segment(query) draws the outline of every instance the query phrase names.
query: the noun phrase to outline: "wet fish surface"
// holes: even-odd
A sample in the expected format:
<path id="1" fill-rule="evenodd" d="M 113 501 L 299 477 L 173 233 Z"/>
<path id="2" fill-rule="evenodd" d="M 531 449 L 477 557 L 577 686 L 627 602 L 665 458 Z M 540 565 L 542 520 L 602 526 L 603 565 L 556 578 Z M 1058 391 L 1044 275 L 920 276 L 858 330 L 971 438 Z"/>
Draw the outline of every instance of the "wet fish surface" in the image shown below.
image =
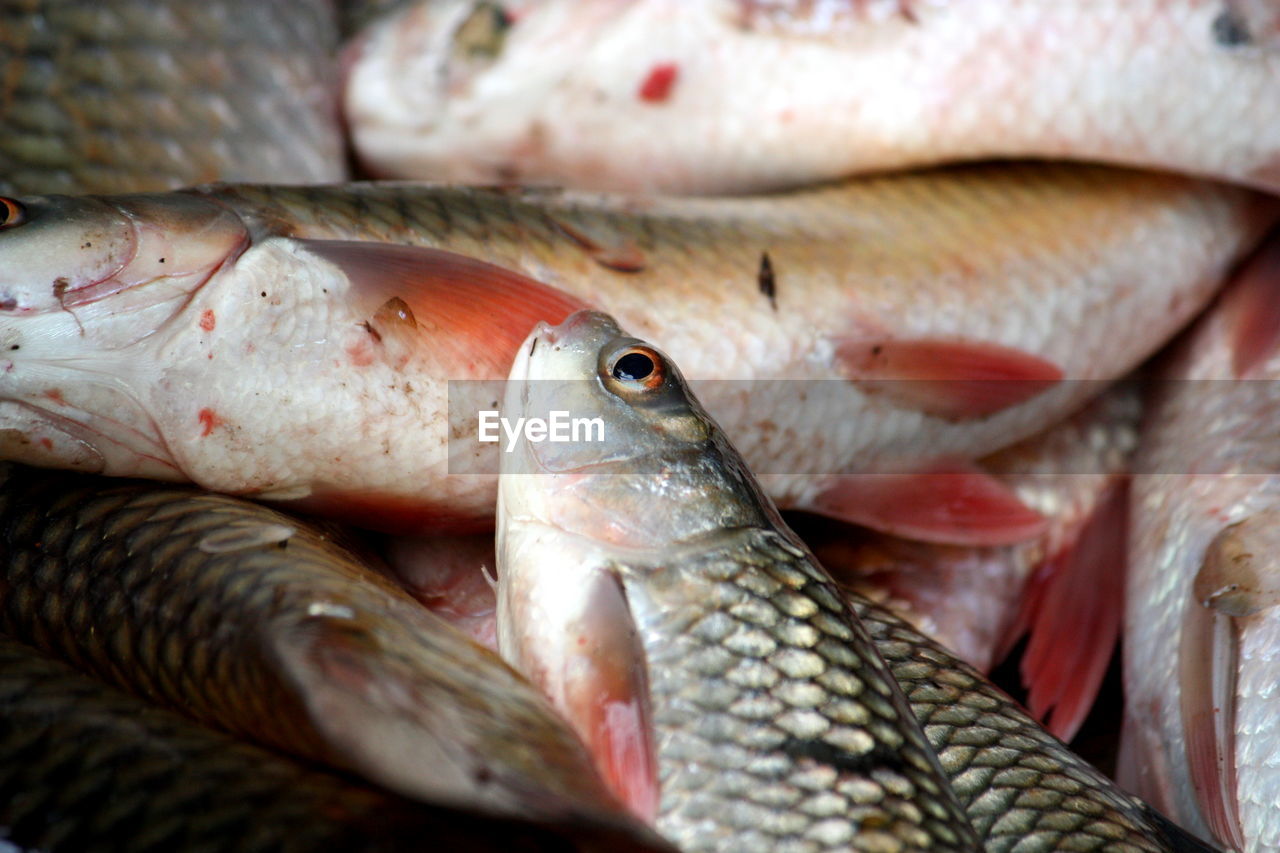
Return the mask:
<path id="1" fill-rule="evenodd" d="M 1035 156 L 1121 163 L 1205 175 L 1275 191 L 1280 189 L 1280 125 L 1263 105 L 1280 102 L 1280 11 L 1271 0 L 1143 0 L 1103 5 L 1087 0 L 860 0 L 851 3 L 813 0 L 512 0 L 426 0 L 372 25 L 357 42 L 342 98 L 356 149 L 366 166 L 379 176 L 487 183 L 548 183 L 586 188 L 676 193 L 750 192 L 842 177 L 849 174 L 960 160 Z"/>
<path id="2" fill-rule="evenodd" d="M 192 723 L 178 715 L 133 698 L 9 638 L 0 638 L 0 835 L 9 850 L 78 851 L 176 851 L 221 849 L 243 851 L 405 851 L 419 849 L 424 837 L 451 849 L 557 851 L 632 849 L 625 838 L 574 836 L 572 827 L 550 827 L 458 812 L 413 802 L 285 758 Z"/>
<path id="3" fill-rule="evenodd" d="M 283 3 L 246 0 L 169 0 L 161 5 L 143 0 L 79 3 L 62 0 L 6 0 L 0 4 L 0 120 L 0 194 L 118 192 L 167 189 L 216 180 L 271 181 L 290 183 L 339 181 L 346 177 L 345 154 L 336 101 L 338 32 L 333 3 L 322 0 Z"/>
<path id="4" fill-rule="evenodd" d="M 952 498 L 956 490 L 920 488 L 938 470 L 991 452 L 1052 425 L 1156 348 L 1193 315 L 1276 213 L 1275 204 L 1243 191 L 1176 178 L 1093 168 L 1006 166 L 868 180 L 756 199 L 666 200 L 375 184 L 308 188 L 226 186 L 170 195 L 106 199 L 28 199 L 7 216 L 0 244 L 0 285 L 0 438 L 10 459 L 111 474 L 193 480 L 205 487 L 339 513 L 385 529 L 418 530 L 486 519 L 493 502 L 496 447 L 475 442 L 474 424 L 447 420 L 447 380 L 501 378 L 527 328 L 590 303 L 669 348 L 780 503 L 935 541 L 998 545 L 1035 535 L 1043 521 L 988 479 L 954 477 L 966 498 L 959 513 L 913 509 L 920 494 Z M 864 508 L 885 500 L 887 488 L 907 518 L 868 517 Z M 458 457 L 484 476 L 446 478 Z M 901 476 L 844 477 L 868 470 Z"/>
<path id="5" fill-rule="evenodd" d="M 899 614 L 919 630 L 985 674 L 1006 657 L 1025 634 L 1029 641 L 1019 667 L 1029 709 L 1058 737 L 1070 741 L 1093 704 L 1119 635 L 1126 559 L 1125 536 L 1128 521 L 1127 474 L 1138 439 L 1142 396 L 1139 382 L 1126 379 L 1077 413 L 1046 431 L 980 461 L 980 465 L 1046 518 L 1048 524 L 1040 537 L 1015 545 L 974 547 L 917 542 L 806 517 L 792 523 L 836 581 Z"/>
<path id="6" fill-rule="evenodd" d="M 1118 850 L 1209 851 L 1217 849 L 1188 834 L 1145 803 L 1125 791 L 1040 726 L 1011 699 L 972 668 L 894 614 L 854 593 L 849 600 L 905 693 L 986 851 Z"/>
<path id="7" fill-rule="evenodd" d="M 1273 235 L 1214 307 L 1192 330 L 1163 365 L 1140 447 L 1134 489 L 1131 571 L 1126 592 L 1125 643 L 1126 712 L 1118 767 L 1121 781 L 1194 830 L 1215 836 L 1224 846 L 1247 851 L 1274 850 L 1280 843 L 1275 802 L 1280 786 L 1273 692 L 1277 677 L 1277 538 L 1280 532 L 1280 320 L 1276 310 L 1280 271 L 1280 239 Z"/>
<path id="8" fill-rule="evenodd" d="M 783 524 L 718 430 L 690 396 L 673 364 L 647 345 L 622 333 L 609 316 L 583 311 L 557 327 L 538 326 L 513 366 L 503 410 L 505 418 L 537 414 L 545 403 L 607 417 L 606 443 L 534 444 L 524 440 L 503 457 L 498 526 L 498 636 L 501 650 L 547 692 L 593 748 L 613 788 L 683 850 L 977 849 L 975 840 L 895 683 L 856 620 L 849 615 L 823 571 Z"/>
<path id="9" fill-rule="evenodd" d="M 539 327 L 513 367 L 504 416 L 541 412 L 547 404 L 604 415 L 612 432 L 606 441 L 554 444 L 525 441 L 504 458 L 499 511 L 499 640 L 502 650 L 535 678 L 586 736 L 634 808 L 645 792 L 642 763 L 621 746 L 636 737 L 633 727 L 652 726 L 658 827 L 688 849 L 768 849 L 785 844 L 800 849 L 918 846 L 905 832 L 888 838 L 867 804 L 891 801 L 874 789 L 887 778 L 882 769 L 858 779 L 858 767 L 890 754 L 855 732 L 881 712 L 859 707 L 878 692 L 882 657 L 907 699 L 984 848 L 990 850 L 1206 849 L 1081 760 L 973 669 L 897 617 L 853 592 L 846 601 L 760 493 L 739 458 L 686 388 L 672 363 L 649 345 L 624 335 L 605 315 L 583 313 L 555 328 Z"/>
<path id="10" fill-rule="evenodd" d="M 536 692 L 493 654 L 434 616 L 307 523 L 246 502 L 185 488 L 60 474 L 7 465 L 0 493 L 0 629 L 126 691 L 232 735 L 357 774 L 402 795 L 500 814 L 627 823 L 604 791 L 582 745 Z"/>

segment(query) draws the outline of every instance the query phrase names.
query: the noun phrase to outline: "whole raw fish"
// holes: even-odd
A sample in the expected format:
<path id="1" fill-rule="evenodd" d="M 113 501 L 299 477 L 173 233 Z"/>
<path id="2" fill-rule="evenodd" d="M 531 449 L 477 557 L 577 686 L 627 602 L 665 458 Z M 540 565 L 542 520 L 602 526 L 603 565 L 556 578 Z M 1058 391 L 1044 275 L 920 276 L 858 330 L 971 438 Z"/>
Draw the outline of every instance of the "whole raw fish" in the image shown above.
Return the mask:
<path id="1" fill-rule="evenodd" d="M 580 728 L 631 802 L 656 806 L 658 827 L 685 849 L 917 849 L 924 840 L 903 832 L 888 838 L 874 810 L 893 798 L 877 788 L 910 763 L 895 763 L 874 738 L 890 742 L 875 704 L 901 714 L 896 691 L 883 692 L 881 655 L 906 695 L 985 850 L 1205 850 L 1077 757 L 970 667 L 886 611 L 855 594 L 846 602 L 759 491 L 742 461 L 690 394 L 670 361 L 599 314 L 583 313 L 554 329 L 538 328 L 514 366 L 503 416 L 531 416 L 551 405 L 600 414 L 608 423 L 604 440 L 560 444 L 523 440 L 503 460 L 499 515 L 499 635 L 503 650 L 531 674 Z M 871 654 L 856 610 L 876 644 Z"/>
<path id="2" fill-rule="evenodd" d="M 423 805 L 295 762 L 198 725 L 118 691 L 10 639 L 0 637 L 0 836 L 7 851 L 193 851 L 418 851 L 426 838 L 438 849 L 478 851 L 656 850 L 618 832 L 565 825 L 544 825 Z"/>
<path id="3" fill-rule="evenodd" d="M 1108 5 L 1086 0 L 559 0 L 424 0 L 370 27 L 355 46 L 342 98 L 358 156 L 376 175 L 453 181 L 560 184 L 584 188 L 700 193 L 749 192 L 836 178 L 863 171 L 972 159 L 1036 156 L 1151 166 L 1280 190 L 1280 126 L 1268 105 L 1280 102 L 1280 8 L 1271 0 L 1134 0 Z"/>
<path id="4" fill-rule="evenodd" d="M 1029 708 L 1059 737 L 1070 741 L 1090 710 L 1115 646 L 1121 622 L 1128 512 L 1126 478 L 1137 436 L 1141 408 L 1138 384 L 1127 381 L 1105 393 L 1079 413 L 1043 433 L 982 460 L 980 465 L 1049 521 L 1044 532 L 1036 539 L 1010 546 L 968 547 L 911 541 L 824 521 L 808 521 L 795 527 L 838 583 L 886 606 L 983 673 L 999 662 L 1025 633 L 1031 638 L 1020 668 Z"/>
<path id="5" fill-rule="evenodd" d="M 0 225 L 0 452 L 13 459 L 107 473 L 193 480 L 209 489 L 280 500 L 392 530 L 487 519 L 492 512 L 498 445 L 478 442 L 474 409 L 448 416 L 446 380 L 500 378 L 535 320 L 560 320 L 584 302 L 608 309 L 630 328 L 661 341 L 698 381 L 700 393 L 782 505 L 815 510 L 915 538 L 974 544 L 1014 542 L 1038 534 L 1044 522 L 999 483 L 965 463 L 1048 427 L 1152 352 L 1195 313 L 1276 213 L 1276 203 L 1243 191 L 1178 178 L 1084 167 L 967 168 L 855 182 L 754 199 L 664 200 L 380 184 L 312 188 L 231 186 L 168 195 L 31 199 L 10 204 Z M 497 264 L 520 275 L 451 255 L 371 241 L 431 246 Z M 481 408 L 496 408 L 501 389 L 481 386 Z M 550 292 L 524 275 L 573 294 Z"/>
<path id="6" fill-rule="evenodd" d="M 536 691 L 494 655 L 430 613 L 322 533 L 291 517 L 232 498 L 181 488 L 41 471 L 8 465 L 0 494 L 0 632 L 36 646 L 115 686 L 236 736 L 358 774 L 402 795 L 506 815 L 625 822 L 614 801 L 605 794 L 584 747 Z"/>
<path id="7" fill-rule="evenodd" d="M 65 0 L 4 0 L 0 5 L 0 193 L 124 192 L 173 188 L 216 180 L 311 182 L 343 180 L 346 174 L 344 144 L 338 118 L 337 26 L 333 4 L 325 0 L 296 0 L 287 3 L 247 0 L 115 0 L 82 4 Z"/>
<path id="8" fill-rule="evenodd" d="M 1252 852 L 1280 847 L 1280 745 L 1274 725 L 1280 619 L 1276 558 L 1280 519 L 1280 238 L 1274 237 L 1246 267 L 1218 305 L 1195 328 L 1166 367 L 1148 417 L 1136 464 L 1130 577 L 1126 594 L 1125 645 L 1126 716 L 1119 768 L 1121 781 L 1196 831 L 1210 830 L 1223 845 Z"/>
<path id="9" fill-rule="evenodd" d="M 664 355 L 620 331 L 608 315 L 580 311 L 555 329 L 539 324 L 513 365 L 502 410 L 505 418 L 544 416 L 550 406 L 605 419 L 600 441 L 535 442 L 523 436 L 503 455 L 498 510 L 498 636 L 502 653 L 542 688 L 590 746 L 613 789 L 684 851 L 859 850 L 977 850 L 977 842 L 900 689 L 821 567 L 785 525 L 723 435 L 690 395 L 676 367 Z"/>

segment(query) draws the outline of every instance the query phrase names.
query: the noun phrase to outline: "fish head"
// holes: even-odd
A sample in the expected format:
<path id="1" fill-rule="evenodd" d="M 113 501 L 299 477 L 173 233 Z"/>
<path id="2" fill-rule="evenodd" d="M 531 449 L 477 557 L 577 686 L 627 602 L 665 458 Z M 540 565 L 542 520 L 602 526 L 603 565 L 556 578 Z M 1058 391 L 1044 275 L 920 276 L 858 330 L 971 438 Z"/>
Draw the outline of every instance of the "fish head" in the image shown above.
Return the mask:
<path id="1" fill-rule="evenodd" d="M 560 87 L 572 57 L 581 57 L 599 43 L 603 31 L 625 11 L 629 0 L 585 3 L 470 0 L 439 0 L 429 3 L 411 3 L 373 23 L 355 38 L 346 50 L 343 107 L 361 163 L 379 177 L 432 176 L 436 179 L 472 183 L 527 183 L 540 177 L 542 160 L 555 157 L 554 141 L 560 130 L 540 112 L 542 103 Z"/>
<path id="2" fill-rule="evenodd" d="M 621 331 L 611 316 L 582 310 L 554 328 L 541 323 L 525 342 L 512 367 L 503 410 L 504 430 L 509 438 L 502 455 L 500 497 L 508 517 L 528 519 L 561 531 L 626 548 L 651 548 L 685 541 L 715 530 L 763 523 L 767 512 L 776 514 L 719 428 L 692 395 L 677 366 L 658 349 Z"/>
<path id="3" fill-rule="evenodd" d="M 246 247 L 249 235 L 243 222 L 226 208 L 202 198 L 178 194 L 101 197 L 42 196 L 21 200 L 0 197 L 0 317 L 22 317 L 44 313 L 65 313 L 126 292 L 130 306 L 137 306 L 140 290 L 150 288 L 142 300 L 149 305 L 178 293 L 189 294 L 207 279 L 214 270 Z"/>
<path id="4" fill-rule="evenodd" d="M 0 200 L 0 456 L 55 467 L 174 478 L 173 465 L 153 438 L 142 452 L 128 436 L 154 435 L 146 410 L 128 393 L 124 351 L 165 327 L 190 301 L 196 292 L 249 245 L 248 229 L 236 215 L 214 202 L 185 194 L 139 195 L 103 197 L 43 196 Z M 86 422 L 90 412 L 105 413 L 93 427 Z M 112 461 L 133 460 L 118 466 Z"/>

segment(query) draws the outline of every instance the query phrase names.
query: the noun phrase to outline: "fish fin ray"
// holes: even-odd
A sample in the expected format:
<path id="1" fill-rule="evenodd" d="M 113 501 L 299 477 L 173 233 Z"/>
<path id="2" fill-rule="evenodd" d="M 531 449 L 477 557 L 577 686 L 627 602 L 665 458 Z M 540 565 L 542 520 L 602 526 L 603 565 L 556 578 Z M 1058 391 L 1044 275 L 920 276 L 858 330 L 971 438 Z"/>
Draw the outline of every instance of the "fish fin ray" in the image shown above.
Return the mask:
<path id="1" fill-rule="evenodd" d="M 647 678 L 639 637 L 621 581 L 613 571 L 603 570 L 591 574 L 578 634 L 572 641 L 584 653 L 572 662 L 576 677 L 566 680 L 564 699 L 603 775 L 616 794 L 634 813 L 650 823 L 656 818 L 658 802 L 658 781 L 655 749 L 651 737 L 652 730 Z"/>
<path id="2" fill-rule="evenodd" d="M 441 355 L 446 364 L 457 364 L 467 378 L 505 378 L 519 346 L 539 320 L 555 324 L 588 305 L 579 299 L 515 271 L 463 255 L 432 248 L 354 241 L 298 240 L 308 251 L 341 268 L 351 281 L 358 311 L 364 313 L 372 345 L 388 350 L 394 356 L 425 346 Z"/>
<path id="3" fill-rule="evenodd" d="M 976 546 L 1010 544 L 1031 539 L 1043 532 L 1046 519 L 1022 502 L 1004 483 L 970 463 L 940 463 L 912 472 L 832 475 L 821 492 L 805 504 L 795 507 L 905 538 L 937 543 Z"/>
<path id="4" fill-rule="evenodd" d="M 1178 660 L 1179 693 L 1186 754 L 1193 791 L 1206 823 L 1217 839 L 1238 849 L 1245 849 L 1238 811 L 1235 753 L 1235 700 L 1238 659 L 1238 632 L 1234 618 L 1205 606 L 1190 594 L 1186 602 Z M 1214 559 L 1215 541 L 1205 554 L 1206 563 Z"/>
<path id="5" fill-rule="evenodd" d="M 1022 681 L 1028 689 L 1027 705 L 1032 714 L 1046 721 L 1048 730 L 1065 741 L 1073 738 L 1094 703 L 1114 651 L 1122 619 L 1127 521 L 1127 483 L 1120 481 L 1112 484 L 1082 525 L 1077 536 L 1033 574 L 1024 593 L 1024 605 L 1015 624 L 1025 627 L 1030 637 L 1020 666 Z"/>
<path id="6" fill-rule="evenodd" d="M 1063 370 L 1048 360 L 1010 347 L 982 342 L 944 339 L 880 340 L 857 339 L 836 341 L 836 360 L 843 375 L 867 393 L 880 394 L 900 406 L 951 421 L 980 419 L 1025 402 L 1063 380 Z"/>

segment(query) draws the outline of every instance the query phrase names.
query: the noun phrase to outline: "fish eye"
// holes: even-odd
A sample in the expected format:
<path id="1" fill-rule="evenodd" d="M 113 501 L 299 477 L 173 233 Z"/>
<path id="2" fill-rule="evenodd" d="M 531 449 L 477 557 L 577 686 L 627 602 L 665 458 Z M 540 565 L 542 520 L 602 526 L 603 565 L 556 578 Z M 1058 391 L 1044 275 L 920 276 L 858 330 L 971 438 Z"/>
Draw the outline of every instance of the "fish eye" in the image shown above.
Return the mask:
<path id="1" fill-rule="evenodd" d="M 607 374 L 615 386 L 629 390 L 652 390 L 662 386 L 666 377 L 666 371 L 663 357 L 655 351 L 647 347 L 632 346 L 624 349 L 610 360 L 607 367 Z"/>
<path id="2" fill-rule="evenodd" d="M 493 60 L 501 52 L 507 32 L 513 23 L 513 19 L 500 4 L 491 2 L 479 2 L 462 22 L 455 32 L 452 48 L 455 55 L 470 59 Z"/>
<path id="3" fill-rule="evenodd" d="M 27 218 L 25 206 L 16 200 L 0 196 L 0 230 L 18 226 L 26 222 Z"/>

